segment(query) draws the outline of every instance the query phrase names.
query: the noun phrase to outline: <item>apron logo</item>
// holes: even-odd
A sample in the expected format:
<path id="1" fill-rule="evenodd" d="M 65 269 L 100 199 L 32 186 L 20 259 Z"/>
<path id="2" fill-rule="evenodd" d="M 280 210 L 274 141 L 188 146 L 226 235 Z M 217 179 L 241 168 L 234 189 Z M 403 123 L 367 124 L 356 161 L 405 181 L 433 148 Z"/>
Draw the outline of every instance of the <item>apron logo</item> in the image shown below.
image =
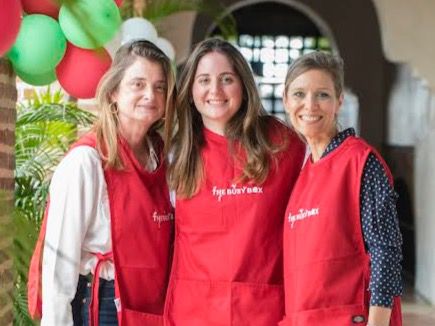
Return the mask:
<path id="1" fill-rule="evenodd" d="M 165 214 L 158 214 L 155 210 L 152 216 L 154 222 L 157 223 L 158 223 L 159 229 L 162 222 L 168 222 L 174 220 L 174 216 L 172 212 Z"/>
<path id="2" fill-rule="evenodd" d="M 319 215 L 319 208 L 313 208 L 311 209 L 299 209 L 298 213 L 294 215 L 293 215 L 290 213 L 288 217 L 288 218 L 291 228 L 293 228 L 295 223 L 298 221 L 299 221 Z"/>
<path id="3" fill-rule="evenodd" d="M 238 187 L 234 184 L 230 186 L 232 187 L 226 188 L 218 188 L 215 186 L 213 186 L 212 193 L 213 196 L 217 197 L 218 201 L 220 202 L 223 196 L 237 196 L 247 194 L 262 194 L 263 192 L 263 187 L 255 186 L 248 186 Z"/>

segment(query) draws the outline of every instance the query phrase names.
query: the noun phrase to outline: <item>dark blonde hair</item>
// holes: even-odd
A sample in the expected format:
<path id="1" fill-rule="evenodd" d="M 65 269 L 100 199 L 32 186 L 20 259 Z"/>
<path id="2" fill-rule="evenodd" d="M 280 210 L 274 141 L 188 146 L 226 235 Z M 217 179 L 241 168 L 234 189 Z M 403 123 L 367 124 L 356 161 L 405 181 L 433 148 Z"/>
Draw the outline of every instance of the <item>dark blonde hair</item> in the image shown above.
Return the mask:
<path id="1" fill-rule="evenodd" d="M 196 46 L 186 63 L 178 81 L 179 92 L 176 103 L 176 111 L 169 112 L 166 118 L 165 133 L 166 152 L 170 152 L 173 158 L 168 167 L 168 178 L 169 186 L 176 191 L 178 195 L 189 198 L 197 192 L 204 175 L 203 166 L 200 153 L 204 144 L 203 129 L 203 124 L 200 113 L 198 112 L 192 99 L 192 87 L 199 61 L 206 55 L 213 52 L 222 53 L 232 65 L 233 69 L 240 79 L 243 91 L 241 107 L 227 123 L 225 129 L 225 136 L 229 139 L 232 150 L 236 140 L 246 152 L 246 157 L 243 161 L 244 169 L 238 181 L 243 182 L 252 181 L 256 183 L 263 183 L 269 172 L 271 161 L 271 155 L 281 149 L 271 143 L 268 136 L 268 120 L 272 119 L 267 114 L 262 105 L 250 67 L 238 50 L 228 42 L 218 38 L 211 38 L 203 41 Z M 174 128 L 178 122 L 178 128 L 174 134 Z M 235 156 L 237 160 L 242 160 L 239 156 Z"/>
<path id="2" fill-rule="evenodd" d="M 102 78 L 98 86 L 96 98 L 99 110 L 99 116 L 94 125 L 97 141 L 97 149 L 106 166 L 112 168 L 121 169 L 123 165 L 118 149 L 118 138 L 119 134 L 116 104 L 113 103 L 112 96 L 117 90 L 124 76 L 127 69 L 139 58 L 143 58 L 161 65 L 166 79 L 166 95 L 165 111 L 171 111 L 175 101 L 175 79 L 170 60 L 159 48 L 149 41 L 143 40 L 136 40 L 120 47 L 117 52 L 110 68 Z M 147 134 L 151 135 L 163 126 L 163 122 L 161 118 L 160 120 L 153 124 Z"/>
<path id="3" fill-rule="evenodd" d="M 286 95 L 290 84 L 300 75 L 310 70 L 322 70 L 329 74 L 333 82 L 337 99 L 342 94 L 344 85 L 344 65 L 341 57 L 326 52 L 316 51 L 303 55 L 295 60 L 290 66 L 287 73 L 285 81 L 285 89 L 284 94 Z"/>

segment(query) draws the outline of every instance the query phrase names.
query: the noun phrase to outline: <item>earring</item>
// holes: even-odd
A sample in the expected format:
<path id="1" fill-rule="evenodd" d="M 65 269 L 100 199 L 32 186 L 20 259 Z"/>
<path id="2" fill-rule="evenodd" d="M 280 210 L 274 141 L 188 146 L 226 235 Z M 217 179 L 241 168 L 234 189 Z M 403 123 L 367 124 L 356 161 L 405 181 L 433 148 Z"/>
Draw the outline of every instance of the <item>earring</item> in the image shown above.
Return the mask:
<path id="1" fill-rule="evenodd" d="M 116 104 L 116 102 L 111 102 L 109 106 L 111 111 L 113 114 L 117 114 L 118 112 L 118 108 Z"/>

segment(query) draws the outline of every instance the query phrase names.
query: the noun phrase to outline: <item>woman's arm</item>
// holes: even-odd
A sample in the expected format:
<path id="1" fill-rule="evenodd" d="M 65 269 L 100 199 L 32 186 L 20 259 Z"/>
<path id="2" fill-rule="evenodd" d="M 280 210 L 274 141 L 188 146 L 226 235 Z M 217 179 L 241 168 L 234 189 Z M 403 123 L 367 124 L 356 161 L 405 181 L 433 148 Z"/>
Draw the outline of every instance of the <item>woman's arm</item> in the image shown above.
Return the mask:
<path id="1" fill-rule="evenodd" d="M 390 320 L 392 309 L 390 308 L 381 307 L 377 306 L 370 306 L 369 311 L 368 326 L 389 326 L 390 324 Z"/>
<path id="2" fill-rule="evenodd" d="M 101 162 L 96 151 L 89 147 L 81 146 L 72 150 L 62 161 L 57 168 L 53 176 L 50 187 L 50 203 L 44 247 L 42 273 L 43 316 L 40 325 L 73 325 L 71 302 L 75 295 L 79 276 L 82 245 L 88 226 L 95 217 L 100 199 L 98 190 L 102 174 Z"/>
<path id="3" fill-rule="evenodd" d="M 401 295 L 402 291 L 401 266 L 402 255 L 401 251 L 402 239 L 399 228 L 396 206 L 396 201 L 397 197 L 391 184 L 390 183 L 383 165 L 374 154 L 370 154 L 366 163 L 363 174 L 360 199 L 361 205 L 361 218 L 364 241 L 371 258 L 371 271 L 369 288 L 371 296 L 370 300 L 369 323 L 376 326 L 389 325 L 389 321 L 393 302 L 393 297 Z"/>

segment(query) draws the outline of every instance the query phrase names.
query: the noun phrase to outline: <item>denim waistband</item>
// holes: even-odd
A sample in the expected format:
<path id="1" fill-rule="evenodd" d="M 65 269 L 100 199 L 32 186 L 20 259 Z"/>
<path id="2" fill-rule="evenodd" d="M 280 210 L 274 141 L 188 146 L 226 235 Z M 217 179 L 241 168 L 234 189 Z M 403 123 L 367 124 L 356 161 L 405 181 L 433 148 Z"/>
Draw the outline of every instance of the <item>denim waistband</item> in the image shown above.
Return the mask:
<path id="1" fill-rule="evenodd" d="M 100 277 L 99 292 L 100 299 L 107 298 L 113 299 L 115 296 L 114 286 L 114 282 L 113 280 L 109 281 L 101 278 Z M 90 297 L 92 282 L 93 277 L 92 274 L 85 275 L 87 276 L 81 275 L 79 277 L 79 284 L 83 284 L 77 288 L 81 289 L 81 290 L 85 297 L 89 298 Z"/>

